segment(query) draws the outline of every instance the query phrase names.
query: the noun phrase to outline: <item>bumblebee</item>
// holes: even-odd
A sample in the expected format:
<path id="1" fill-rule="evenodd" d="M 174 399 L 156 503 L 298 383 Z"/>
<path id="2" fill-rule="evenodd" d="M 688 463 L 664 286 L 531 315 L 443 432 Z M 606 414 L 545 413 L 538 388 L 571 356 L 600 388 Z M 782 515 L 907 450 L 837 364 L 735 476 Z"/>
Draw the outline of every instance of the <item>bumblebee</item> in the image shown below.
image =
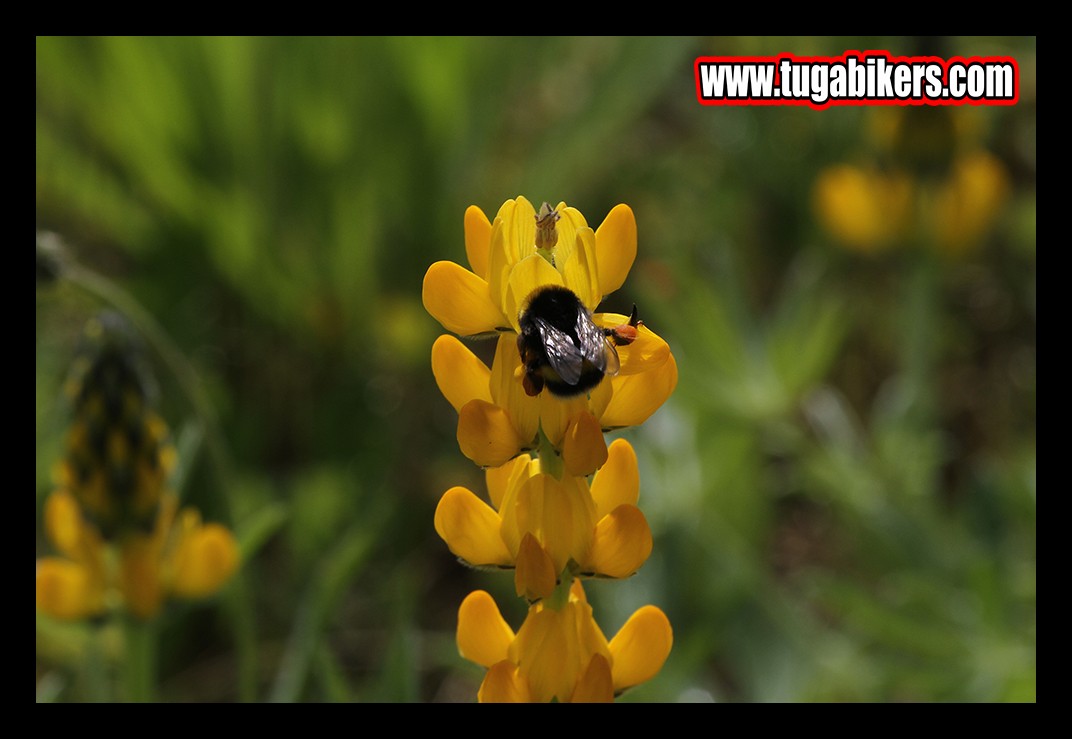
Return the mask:
<path id="1" fill-rule="evenodd" d="M 529 396 L 538 395 L 545 387 L 554 395 L 565 398 L 579 395 L 597 386 L 605 375 L 616 375 L 621 364 L 615 347 L 630 344 L 636 337 L 637 322 L 635 305 L 629 324 L 606 329 L 596 326 L 591 314 L 572 290 L 559 286 L 546 286 L 533 292 L 519 318 L 518 349 L 525 372 L 522 385 Z"/>

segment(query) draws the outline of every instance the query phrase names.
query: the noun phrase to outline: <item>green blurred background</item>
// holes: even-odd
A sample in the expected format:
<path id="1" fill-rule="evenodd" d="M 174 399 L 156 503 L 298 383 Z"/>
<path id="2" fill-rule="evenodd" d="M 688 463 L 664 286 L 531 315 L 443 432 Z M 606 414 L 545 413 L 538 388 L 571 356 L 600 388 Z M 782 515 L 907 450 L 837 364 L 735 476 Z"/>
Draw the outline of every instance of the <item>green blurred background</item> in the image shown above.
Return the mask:
<path id="1" fill-rule="evenodd" d="M 437 259 L 465 262 L 461 215 L 473 203 L 490 215 L 517 194 L 579 207 L 593 227 L 620 201 L 633 207 L 639 226 L 639 258 L 625 286 L 603 305 L 625 313 L 635 300 L 646 323 L 669 341 L 681 369 L 677 392 L 645 426 L 624 432 L 641 458 L 641 502 L 656 538 L 653 557 L 632 580 L 589 585 L 597 621 L 611 635 L 640 604 L 658 604 L 674 624 L 675 646 L 662 672 L 623 701 L 1032 701 L 1036 697 L 1035 38 L 787 37 L 753 38 L 38 38 L 36 42 L 36 226 L 61 238 L 60 280 L 43 280 L 39 247 L 36 315 L 37 557 L 52 551 L 42 534 L 41 515 L 69 416 L 61 392 L 83 324 L 103 306 L 117 304 L 152 336 L 161 410 L 181 447 L 183 499 L 236 529 L 245 557 L 241 578 L 213 601 L 169 608 L 160 626 L 159 698 L 177 701 L 473 701 L 483 671 L 458 657 L 453 635 L 458 604 L 475 587 L 490 590 L 515 628 L 524 615 L 508 575 L 467 570 L 453 559 L 431 525 L 438 496 L 455 484 L 484 493 L 482 473 L 457 450 L 454 409 L 439 395 L 429 365 L 431 344 L 443 330 L 420 305 L 423 273 Z M 700 55 L 833 55 L 871 48 L 911 55 L 1014 56 L 1021 72 L 1020 103 L 1010 107 L 907 108 L 703 107 L 696 100 L 692 63 Z M 37 699 L 75 701 L 97 696 L 84 668 L 90 630 L 37 616 Z"/>

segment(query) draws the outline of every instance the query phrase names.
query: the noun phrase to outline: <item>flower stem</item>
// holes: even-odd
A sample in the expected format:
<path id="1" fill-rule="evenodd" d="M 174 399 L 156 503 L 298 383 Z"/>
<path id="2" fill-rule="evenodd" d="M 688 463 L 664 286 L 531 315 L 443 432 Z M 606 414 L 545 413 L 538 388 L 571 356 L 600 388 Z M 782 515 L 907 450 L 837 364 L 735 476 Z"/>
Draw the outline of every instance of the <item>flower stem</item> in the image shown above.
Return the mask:
<path id="1" fill-rule="evenodd" d="M 569 595 L 573 580 L 573 576 L 567 567 L 560 576 L 559 581 L 555 589 L 550 596 L 543 601 L 545 607 L 552 610 L 557 611 L 561 610 L 569 601 Z"/>
<path id="2" fill-rule="evenodd" d="M 552 476 L 556 479 L 561 480 L 564 472 L 564 464 L 562 459 L 543 431 L 542 425 L 539 430 L 538 441 L 538 454 L 541 471 Z"/>
<path id="3" fill-rule="evenodd" d="M 144 621 L 128 616 L 124 620 L 124 673 L 125 693 L 128 701 L 136 703 L 152 702 L 156 700 L 156 679 L 157 635 L 154 620 Z"/>

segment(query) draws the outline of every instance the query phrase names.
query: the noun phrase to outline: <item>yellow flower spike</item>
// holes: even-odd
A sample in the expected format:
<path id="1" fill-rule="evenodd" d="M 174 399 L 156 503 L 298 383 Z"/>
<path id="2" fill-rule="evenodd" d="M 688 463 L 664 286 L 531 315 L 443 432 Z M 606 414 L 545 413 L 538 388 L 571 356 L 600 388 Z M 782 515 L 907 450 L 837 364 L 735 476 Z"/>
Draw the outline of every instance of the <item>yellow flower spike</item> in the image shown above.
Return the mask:
<path id="1" fill-rule="evenodd" d="M 521 541 L 518 553 L 515 574 L 515 588 L 518 596 L 533 602 L 549 597 L 553 592 L 557 583 L 557 575 L 552 560 L 531 533 L 526 533 Z"/>
<path id="2" fill-rule="evenodd" d="M 184 517 L 191 516 L 195 524 L 182 533 L 171 563 L 173 570 L 172 592 L 179 597 L 195 599 L 207 597 L 216 593 L 230 578 L 238 567 L 239 557 L 237 543 L 229 530 L 217 523 L 201 524 L 199 515 L 194 510 L 184 511 Z"/>
<path id="3" fill-rule="evenodd" d="M 614 697 L 612 673 L 608 660 L 601 654 L 594 654 L 591 659 L 588 667 L 576 687 L 573 695 L 570 699 L 570 703 L 612 703 Z"/>
<path id="4" fill-rule="evenodd" d="M 468 260 L 473 273 L 482 278 L 487 278 L 489 262 L 492 225 L 482 210 L 474 204 L 467 208 L 464 218 L 465 247 Z"/>
<path id="5" fill-rule="evenodd" d="M 542 353 L 564 351 L 556 334 L 532 318 L 540 337 L 517 338 L 534 294 L 553 286 L 568 309 L 593 311 L 604 296 L 621 286 L 636 257 L 636 221 L 628 206 L 619 205 L 594 232 L 579 211 L 563 203 L 537 211 L 526 198 L 505 201 L 491 223 L 480 209 L 472 205 L 465 213 L 465 247 L 472 273 L 450 263 L 433 264 L 425 278 L 425 306 L 448 330 L 465 335 L 501 332 L 490 371 L 457 340 L 442 336 L 432 349 L 433 372 L 443 394 L 459 413 L 458 440 L 464 454 L 483 467 L 493 509 L 463 487 L 446 491 L 437 508 L 434 526 L 454 553 L 475 564 L 514 567 L 516 593 L 534 602 L 516 637 L 487 593 L 473 592 L 460 607 L 457 637 L 460 653 L 488 669 L 478 695 L 481 702 L 551 701 L 610 702 L 617 691 L 659 671 L 670 649 L 669 624 L 658 609 L 638 611 L 615 640 L 615 653 L 595 621 L 577 576 L 625 577 L 637 571 L 652 551 L 651 531 L 636 504 L 639 487 L 636 456 L 624 440 L 607 447 L 603 430 L 642 422 L 667 399 L 677 383 L 677 367 L 666 342 L 643 325 L 618 314 L 593 315 L 592 320 L 603 332 L 579 319 L 584 330 L 584 384 L 572 382 L 576 365 L 556 367 Z M 604 376 L 596 345 L 605 335 L 621 343 Z M 567 572 L 571 582 L 566 603 L 556 580 Z M 652 656 L 637 655 L 649 637 Z M 569 315 L 555 327 L 569 333 Z M 538 459 L 524 452 L 538 448 Z M 586 479 L 595 472 L 591 491 Z"/>
<path id="6" fill-rule="evenodd" d="M 480 566 L 485 565 L 507 567 L 513 565 L 513 560 L 500 535 L 501 520 L 500 515 L 465 487 L 453 487 L 444 494 L 437 507 L 434 519 L 435 530 L 455 555 L 472 565 Z"/>
<path id="7" fill-rule="evenodd" d="M 618 204 L 610 211 L 595 233 L 596 263 L 598 267 L 598 282 L 604 296 L 614 291 L 622 286 L 635 260 L 637 252 L 637 227 L 635 217 L 630 207 L 624 204 Z"/>
<path id="8" fill-rule="evenodd" d="M 511 324 L 504 318 L 498 302 L 493 301 L 486 282 L 478 276 L 453 262 L 439 261 L 430 266 L 424 278 L 422 293 L 422 301 L 427 311 L 449 331 L 464 336 L 474 336 L 492 333 Z"/>
<path id="9" fill-rule="evenodd" d="M 612 385 L 613 393 L 606 409 L 600 417 L 600 421 L 604 429 L 610 429 L 638 425 L 642 423 L 663 404 L 677 386 L 678 374 L 676 362 L 672 353 L 663 364 L 655 370 L 643 373 L 614 378 Z"/>
<path id="10" fill-rule="evenodd" d="M 639 498 L 639 472 L 636 454 L 629 442 L 624 439 L 617 439 L 609 445 L 607 462 L 596 472 L 591 485 L 591 493 L 596 506 L 596 516 L 601 519 L 621 504 L 636 505 Z"/>
<path id="11" fill-rule="evenodd" d="M 613 668 L 614 689 L 616 693 L 646 681 L 660 671 L 672 648 L 673 637 L 671 625 L 665 615 L 658 607 L 648 605 L 643 607 L 634 613 L 609 644 Z"/>
<path id="12" fill-rule="evenodd" d="M 471 593 L 465 598 L 459 608 L 456 638 L 460 655 L 466 659 L 488 668 L 508 658 L 508 651 L 516 635 L 503 618 L 494 600 L 486 591 L 479 590 Z"/>
<path id="13" fill-rule="evenodd" d="M 562 455 L 566 471 L 570 475 L 580 477 L 588 476 L 604 465 L 608 458 L 608 451 L 599 421 L 589 412 L 583 411 L 570 426 L 564 437 L 562 447 Z"/>
<path id="14" fill-rule="evenodd" d="M 527 703 L 532 701 L 527 681 L 522 677 L 514 664 L 507 660 L 503 660 L 490 668 L 478 692 L 478 702 L 483 703 Z"/>
<path id="15" fill-rule="evenodd" d="M 92 569 L 79 562 L 49 557 L 37 561 L 36 572 L 36 610 L 58 619 L 67 620 L 79 620 L 104 612 L 104 595 L 103 582 Z"/>
<path id="16" fill-rule="evenodd" d="M 432 371 L 441 393 L 458 412 L 468 401 L 476 399 L 492 402 L 490 384 L 491 370 L 458 339 L 449 335 L 442 335 L 433 344 L 431 357 Z"/>
<path id="17" fill-rule="evenodd" d="M 652 536 L 645 517 L 639 509 L 632 505 L 622 504 L 598 521 L 589 557 L 580 564 L 584 572 L 615 578 L 629 577 L 641 567 L 650 555 L 653 547 Z"/>
<path id="18" fill-rule="evenodd" d="M 501 407 L 479 400 L 472 400 L 460 409 L 457 436 L 463 454 L 477 464 L 484 467 L 501 465 L 517 455 L 522 449 L 522 440 L 515 429 L 507 412 Z"/>

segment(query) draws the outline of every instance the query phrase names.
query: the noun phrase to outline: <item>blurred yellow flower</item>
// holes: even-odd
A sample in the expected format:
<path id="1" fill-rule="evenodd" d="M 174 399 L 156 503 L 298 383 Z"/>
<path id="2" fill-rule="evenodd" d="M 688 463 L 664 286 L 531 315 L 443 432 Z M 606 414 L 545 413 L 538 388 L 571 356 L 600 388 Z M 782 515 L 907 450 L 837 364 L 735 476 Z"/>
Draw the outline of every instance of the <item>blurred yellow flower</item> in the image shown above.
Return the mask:
<path id="1" fill-rule="evenodd" d="M 462 656 L 488 669 L 478 694 L 480 702 L 611 702 L 616 694 L 652 678 L 663 666 L 672 646 L 672 630 L 664 612 L 653 606 L 646 606 L 636 611 L 609 643 L 595 621 L 579 580 L 573 582 L 566 605 L 557 611 L 540 604 L 532 605 L 520 630 L 515 634 L 503 618 L 491 596 L 483 591 L 475 591 L 465 599 L 459 609 L 457 641 Z"/>
<path id="2" fill-rule="evenodd" d="M 889 175 L 848 165 L 834 165 L 822 171 L 814 186 L 814 204 L 819 220 L 832 235 L 848 248 L 865 252 L 881 251 L 893 245 L 906 234 L 912 202 L 912 184 L 906 175 Z"/>
<path id="3" fill-rule="evenodd" d="M 63 557 L 46 557 L 38 560 L 36 571 L 36 606 L 39 611 L 63 620 L 77 620 L 103 614 L 113 607 L 122 607 L 133 615 L 145 619 L 156 616 L 167 596 L 193 599 L 211 596 L 227 582 L 238 566 L 238 549 L 232 534 L 220 524 L 204 524 L 195 510 L 188 508 L 178 512 L 176 498 L 169 493 L 162 496 L 157 517 L 150 532 L 128 531 L 112 545 L 106 542 L 94 525 L 86 521 L 74 497 L 62 488 L 50 494 L 45 507 L 46 535 Z"/>
<path id="4" fill-rule="evenodd" d="M 953 256 L 973 248 L 992 229 L 1009 194 L 1008 176 L 1002 162 L 973 143 L 969 119 L 950 109 L 922 106 L 879 110 L 871 119 L 873 137 L 882 159 L 888 163 L 883 169 L 845 164 L 832 165 L 821 172 L 813 185 L 813 205 L 818 221 L 843 247 L 862 252 L 875 252 L 912 243 L 930 245 Z"/>
<path id="5" fill-rule="evenodd" d="M 167 426 L 149 407 L 151 382 L 142 362 L 142 352 L 137 337 L 119 313 L 105 312 L 87 322 L 82 348 L 65 389 L 75 411 L 66 440 L 66 453 L 57 470 L 58 488 L 47 499 L 44 510 L 46 535 L 63 556 L 38 559 L 36 577 L 36 609 L 62 619 L 80 619 L 101 614 L 118 605 L 141 619 L 156 615 L 167 595 L 198 599 L 216 592 L 232 575 L 238 564 L 238 549 L 232 534 L 219 524 L 203 524 L 195 509 L 178 510 L 177 499 L 165 489 L 177 455 L 170 442 Z"/>
<path id="6" fill-rule="evenodd" d="M 522 455 L 500 467 L 486 470 L 486 479 L 491 506 L 464 487 L 453 487 L 442 496 L 435 515 L 435 529 L 455 555 L 475 566 L 515 567 L 515 582 L 518 594 L 532 600 L 549 596 L 567 565 L 573 575 L 627 578 L 642 566 L 652 551 L 652 537 L 646 519 L 636 505 L 639 494 L 639 475 L 636 456 L 629 442 L 619 439 L 610 445 L 608 459 L 589 484 L 582 478 L 566 475 L 561 481 L 543 472 L 539 460 Z"/>

